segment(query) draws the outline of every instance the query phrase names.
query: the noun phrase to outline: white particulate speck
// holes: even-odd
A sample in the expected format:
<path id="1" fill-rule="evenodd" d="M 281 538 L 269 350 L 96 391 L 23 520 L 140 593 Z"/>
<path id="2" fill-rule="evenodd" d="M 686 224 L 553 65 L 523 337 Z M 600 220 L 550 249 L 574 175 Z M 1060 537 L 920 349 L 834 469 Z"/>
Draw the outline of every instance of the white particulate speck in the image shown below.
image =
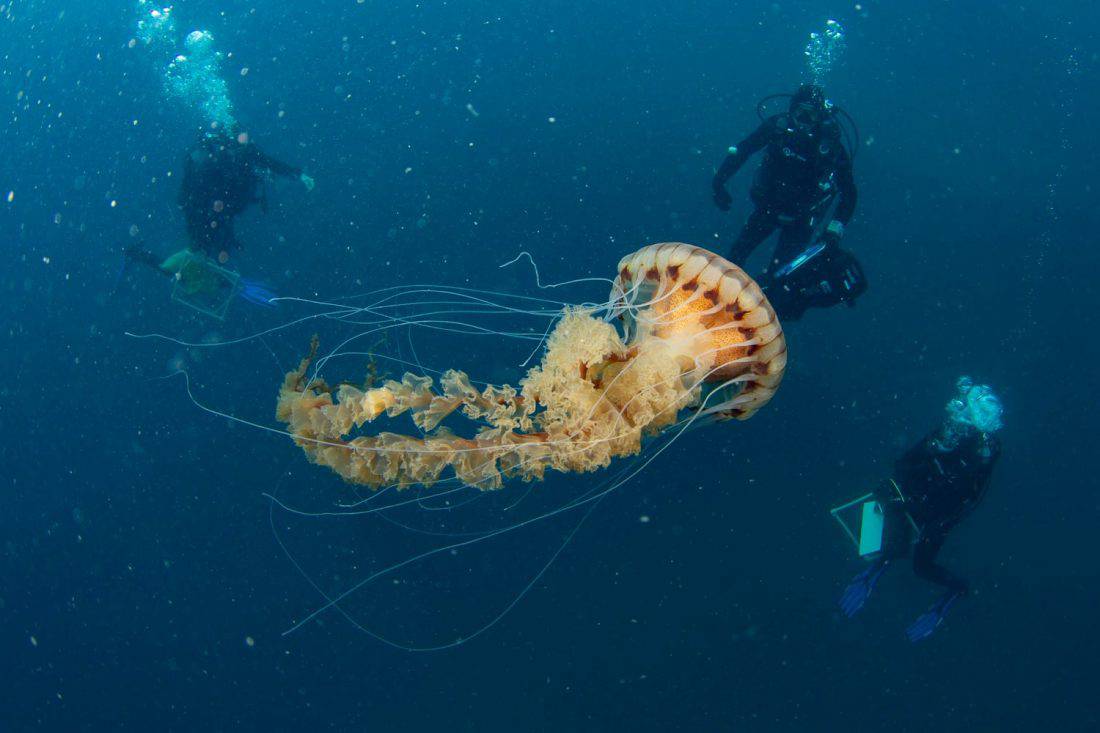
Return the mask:
<path id="1" fill-rule="evenodd" d="M 8 193 L 7 198 L 7 202 L 9 203 L 13 202 L 15 193 L 14 194 L 14 190 L 10 190 Z"/>

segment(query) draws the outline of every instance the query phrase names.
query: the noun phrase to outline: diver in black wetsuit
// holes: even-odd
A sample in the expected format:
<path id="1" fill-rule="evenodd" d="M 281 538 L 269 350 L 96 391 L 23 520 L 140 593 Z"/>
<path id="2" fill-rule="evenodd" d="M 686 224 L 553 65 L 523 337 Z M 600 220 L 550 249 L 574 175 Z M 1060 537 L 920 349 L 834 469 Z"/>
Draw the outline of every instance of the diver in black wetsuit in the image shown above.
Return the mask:
<path id="1" fill-rule="evenodd" d="M 881 574 L 890 563 L 907 555 L 911 544 L 914 574 L 945 589 L 938 601 L 907 630 L 910 641 L 917 641 L 930 635 L 941 622 L 948 609 L 969 590 L 969 584 L 935 561 L 949 532 L 980 503 L 989 486 L 993 469 L 1002 449 L 994 433 L 1001 428 L 1002 406 L 989 386 L 974 384 L 964 376 L 957 384 L 958 393 L 947 406 L 948 417 L 939 428 L 923 438 L 896 461 L 893 480 L 884 482 L 874 494 L 884 514 L 883 549 L 868 569 L 856 576 L 846 590 L 840 602 L 845 615 L 852 616 L 861 609 Z"/>
<path id="2" fill-rule="evenodd" d="M 268 175 L 277 175 L 298 178 L 309 192 L 314 188 L 314 180 L 299 168 L 282 162 L 265 154 L 245 139 L 220 132 L 205 134 L 187 154 L 178 201 L 184 215 L 189 242 L 188 247 L 165 258 L 136 243 L 125 248 L 124 252 L 127 262 L 135 262 L 176 280 L 189 298 L 204 297 L 220 302 L 235 294 L 255 303 L 268 305 L 275 296 L 260 283 L 242 278 L 236 280 L 236 274 L 212 268 L 214 260 L 225 263 L 231 252 L 241 247 L 234 233 L 234 218 L 258 201 L 266 208 L 263 184 Z"/>
<path id="3" fill-rule="evenodd" d="M 949 590 L 966 594 L 969 584 L 934 561 L 947 535 L 982 499 L 990 483 L 993 468 L 1000 454 L 1000 443 L 992 435 L 974 434 L 962 438 L 956 446 L 946 451 L 935 432 L 908 450 L 895 464 L 895 479 L 905 495 L 904 510 L 919 529 L 913 549 L 913 568 L 916 575 Z"/>
<path id="4" fill-rule="evenodd" d="M 297 178 L 311 191 L 315 182 L 299 168 L 282 162 L 265 154 L 254 144 L 239 141 L 232 136 L 207 134 L 188 152 L 178 202 L 183 212 L 192 249 L 214 257 L 241 247 L 234 234 L 233 219 L 254 203 L 260 202 L 266 207 L 262 185 L 268 174 Z"/>
<path id="5" fill-rule="evenodd" d="M 858 195 L 852 172 L 852 155 L 845 145 L 844 134 L 834 108 L 817 85 L 803 85 L 791 98 L 788 112 L 764 118 L 761 125 L 739 144 L 731 149 L 712 180 L 714 201 L 720 210 L 729 211 L 732 200 L 725 183 L 756 153 L 764 149 L 764 158 L 752 185 L 751 196 L 755 208 L 732 247 L 730 260 L 742 266 L 754 249 L 778 229 L 780 238 L 761 282 L 781 318 L 798 319 L 807 307 L 823 307 L 842 302 L 852 303 L 867 286 L 856 259 L 838 247 L 846 226 L 854 214 Z M 804 255 L 816 244 L 823 245 L 808 256 Z"/>

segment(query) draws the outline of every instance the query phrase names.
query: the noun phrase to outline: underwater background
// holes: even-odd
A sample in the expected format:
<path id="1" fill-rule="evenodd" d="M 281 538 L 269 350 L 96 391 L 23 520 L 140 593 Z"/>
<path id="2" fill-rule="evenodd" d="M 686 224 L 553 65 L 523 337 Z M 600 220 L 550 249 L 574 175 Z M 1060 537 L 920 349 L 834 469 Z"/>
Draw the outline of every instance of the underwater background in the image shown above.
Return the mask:
<path id="1" fill-rule="evenodd" d="M 269 212 L 254 208 L 237 223 L 244 249 L 228 263 L 285 295 L 324 299 L 425 282 L 589 302 L 607 297 L 604 284 L 581 283 L 545 296 L 527 263 L 498 267 L 527 250 L 545 283 L 612 275 L 620 257 L 651 241 L 687 241 L 724 253 L 748 212 L 749 169 L 733 180 L 733 212 L 714 209 L 709 180 L 727 149 L 756 126 L 755 101 L 805 80 L 805 41 L 831 17 L 843 24 L 848 46 L 825 84 L 863 133 L 854 170 L 861 200 L 844 242 L 861 258 L 871 286 L 855 307 L 816 311 L 786 329 L 791 363 L 777 398 L 751 420 L 687 432 L 594 509 L 536 584 L 488 631 L 445 652 L 413 653 L 379 642 L 333 611 L 283 635 L 324 601 L 298 567 L 329 593 L 361 579 L 376 556 L 402 557 L 419 546 L 401 527 L 364 519 L 305 517 L 284 511 L 264 494 L 319 511 L 348 496 L 346 487 L 282 437 L 207 413 L 199 404 L 271 426 L 277 387 L 324 325 L 306 324 L 237 345 L 196 347 L 126 335 L 156 333 L 199 344 L 224 343 L 300 316 L 289 302 L 268 310 L 236 302 L 222 323 L 173 303 L 169 285 L 148 272 L 119 273 L 124 246 L 139 239 L 159 252 L 183 247 L 183 222 L 176 201 L 180 167 L 197 128 L 165 84 L 163 64 L 138 36 L 135 2 L 0 2 L 0 348 L 4 378 L 0 386 L 0 730 L 382 729 L 387 730 L 1096 730 L 1100 500 L 1094 466 L 1098 385 L 1096 125 L 1100 10 L 1091 2 L 531 2 L 319 0 L 304 3 L 179 1 L 173 9 L 177 35 L 205 28 L 226 56 L 219 68 L 238 123 L 270 155 L 304 167 L 318 182 L 312 193 L 286 181 L 268 186 Z M 902 631 L 934 598 L 934 590 L 902 571 L 885 578 L 862 616 L 844 620 L 835 601 L 860 564 L 827 511 L 888 475 L 895 457 L 935 425 L 961 373 L 995 385 L 1005 405 L 1004 454 L 984 503 L 950 538 L 940 558 L 972 581 L 974 590 L 930 640 L 911 646 Z M 402 642 L 453 640 L 491 620 L 552 556 L 580 519 L 568 515 L 414 567 L 350 597 L 348 611 L 370 629 Z M 518 380 L 530 344 L 436 332 L 392 333 L 377 348 L 495 381 Z M 577 492 L 600 476 L 558 476 L 530 493 Z M 336 378 L 361 379 L 366 363 L 343 360 Z"/>

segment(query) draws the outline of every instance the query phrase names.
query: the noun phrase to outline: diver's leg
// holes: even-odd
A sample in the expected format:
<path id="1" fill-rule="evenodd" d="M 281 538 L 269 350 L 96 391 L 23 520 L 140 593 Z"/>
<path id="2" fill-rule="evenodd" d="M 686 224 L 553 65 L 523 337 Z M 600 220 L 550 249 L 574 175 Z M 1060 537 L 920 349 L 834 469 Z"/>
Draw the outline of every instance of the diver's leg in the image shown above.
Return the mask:
<path id="1" fill-rule="evenodd" d="M 806 309 L 799 299 L 798 292 L 772 280 L 768 274 L 764 273 L 758 278 L 758 282 L 779 319 L 783 323 L 799 320 Z"/>
<path id="2" fill-rule="evenodd" d="M 779 241 L 771 259 L 757 280 L 782 323 L 801 319 L 806 307 L 803 290 L 797 278 L 793 280 L 786 278 L 775 279 L 772 274 L 801 252 L 801 248 L 795 248 L 795 252 L 788 257 L 785 253 L 792 249 L 791 240 L 791 224 L 781 225 L 776 218 L 776 224 L 780 229 Z"/>
<path id="3" fill-rule="evenodd" d="M 801 220 L 781 226 L 777 245 L 771 260 L 766 269 L 770 272 L 787 264 L 804 251 L 810 243 L 810 239 L 813 235 L 813 230 L 808 221 Z"/>
<path id="4" fill-rule="evenodd" d="M 843 300 L 847 293 L 843 288 L 845 282 L 837 282 L 833 258 L 836 253 L 828 249 L 801 265 L 798 270 L 779 279 L 779 288 L 772 287 L 767 290 L 769 299 L 781 320 L 788 321 L 799 320 L 808 308 L 823 308 L 835 305 Z M 782 227 L 775 252 L 765 271 L 762 282 L 771 282 L 770 274 L 789 264 L 805 251 L 811 243 L 813 230 L 808 221 L 800 221 Z"/>
<path id="5" fill-rule="evenodd" d="M 742 267 L 754 249 L 767 238 L 774 230 L 776 226 L 776 215 L 766 207 L 760 206 L 753 211 L 731 248 L 730 261 Z"/>
<path id="6" fill-rule="evenodd" d="M 146 266 L 170 277 L 173 273 L 165 271 L 161 268 L 162 258 L 140 244 L 134 244 L 124 248 L 124 254 L 127 260 Z"/>
<path id="7" fill-rule="evenodd" d="M 943 533 L 922 533 L 914 548 L 913 563 L 914 572 L 918 577 L 941 586 L 960 595 L 967 593 L 969 586 L 967 581 L 953 574 L 944 567 L 936 563 L 935 559 L 943 544 L 944 538 Z"/>
<path id="8" fill-rule="evenodd" d="M 803 227 L 796 224 L 786 224 L 780 226 L 779 240 L 771 258 L 758 281 L 776 312 L 782 322 L 799 321 L 808 306 L 804 270 L 791 276 L 775 279 L 773 274 L 793 260 L 804 248 L 804 242 L 813 233 L 807 229 L 803 236 Z"/>
<path id="9" fill-rule="evenodd" d="M 935 557 L 942 545 L 945 535 L 941 532 L 922 536 L 918 539 L 914 551 L 914 571 L 919 577 L 942 586 L 947 589 L 928 610 L 906 629 L 907 638 L 913 643 L 928 637 L 941 625 L 947 612 L 959 598 L 963 597 L 968 591 L 968 582 L 954 575 L 942 566 L 935 563 Z"/>
<path id="10" fill-rule="evenodd" d="M 225 216 L 218 216 L 207 223 L 204 237 L 201 243 L 201 249 L 209 257 L 218 261 L 223 261 L 223 253 L 228 254 L 240 248 L 236 239 L 233 224 L 233 218 Z"/>
<path id="11" fill-rule="evenodd" d="M 159 265 L 162 259 L 146 248 L 138 244 L 134 244 L 124 248 L 124 254 L 130 261 L 155 268 L 159 269 Z"/>
<path id="12" fill-rule="evenodd" d="M 191 251 L 208 255 L 217 253 L 215 238 L 216 228 L 211 227 L 212 222 L 206 219 L 189 218 L 187 222 L 187 233 Z"/>
<path id="13" fill-rule="evenodd" d="M 233 217 L 227 217 L 223 227 L 223 250 L 227 252 L 232 252 L 241 249 L 241 244 L 237 238 L 235 232 L 235 226 Z"/>

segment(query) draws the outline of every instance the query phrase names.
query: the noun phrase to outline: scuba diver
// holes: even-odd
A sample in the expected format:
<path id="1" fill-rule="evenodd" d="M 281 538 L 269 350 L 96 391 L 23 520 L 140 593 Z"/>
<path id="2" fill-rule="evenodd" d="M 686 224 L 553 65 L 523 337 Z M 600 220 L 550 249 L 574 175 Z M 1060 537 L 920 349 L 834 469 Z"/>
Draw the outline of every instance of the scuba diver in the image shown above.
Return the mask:
<path id="1" fill-rule="evenodd" d="M 993 469 L 1002 450 L 995 434 L 1002 426 L 1003 405 L 990 387 L 973 383 L 967 376 L 958 379 L 956 396 L 946 406 L 947 415 L 942 425 L 919 441 L 896 461 L 893 479 L 883 482 L 874 494 L 882 520 L 879 526 L 882 539 L 881 551 L 874 553 L 871 565 L 851 581 L 839 601 L 844 615 L 851 617 L 862 608 L 882 574 L 891 563 L 906 556 L 912 549 L 913 571 L 917 576 L 943 588 L 944 592 L 936 602 L 907 629 L 907 636 L 912 643 L 927 638 L 941 624 L 947 612 L 957 600 L 968 593 L 969 584 L 935 561 L 948 533 L 981 502 L 989 486 Z"/>
<path id="2" fill-rule="evenodd" d="M 267 208 L 263 184 L 269 175 L 278 175 L 298 178 L 309 192 L 314 188 L 314 180 L 300 169 L 272 158 L 242 137 L 238 138 L 224 132 L 206 133 L 187 155 L 178 201 L 185 218 L 190 246 L 163 259 L 138 243 L 124 249 L 126 261 L 144 265 L 175 280 L 173 299 L 209 315 L 222 319 L 234 294 L 256 304 L 269 305 L 274 296 L 264 285 L 241 277 L 234 271 L 218 266 L 228 260 L 230 252 L 241 247 L 234 234 L 233 219 L 257 201 Z"/>
<path id="3" fill-rule="evenodd" d="M 822 87 L 805 83 L 792 95 L 779 94 L 766 97 L 756 106 L 761 125 L 738 145 L 733 146 L 712 179 L 714 204 L 722 211 L 729 211 L 732 200 L 725 184 L 754 154 L 764 149 L 764 158 L 752 184 L 751 195 L 755 208 L 733 245 L 729 260 L 741 266 L 756 248 L 778 228 L 780 236 L 773 256 L 759 282 L 782 320 L 797 320 L 809 307 L 828 307 L 844 301 L 850 305 L 866 290 L 866 280 L 856 258 L 838 246 L 856 207 L 857 193 L 852 170 L 853 155 L 858 145 L 858 132 L 848 114 L 825 98 Z M 764 117 L 764 106 L 772 99 L 790 96 L 787 112 Z M 841 123 L 841 115 L 850 124 L 851 134 Z"/>
<path id="4" fill-rule="evenodd" d="M 282 162 L 267 155 L 244 137 L 237 138 L 225 133 L 206 133 L 187 155 L 178 201 L 184 215 L 191 248 L 215 258 L 241 248 L 234 232 L 233 220 L 255 202 L 260 202 L 266 212 L 266 195 L 262 183 L 272 175 L 298 178 L 309 192 L 314 188 L 314 181 L 299 168 Z"/>
<path id="5" fill-rule="evenodd" d="M 272 307 L 277 296 L 263 283 L 242 277 L 234 271 L 221 267 L 203 253 L 186 248 L 163 259 L 139 243 L 128 247 L 124 250 L 125 260 L 119 279 L 125 274 L 126 264 L 132 262 L 146 266 L 174 280 L 173 299 L 196 310 L 222 320 L 234 295 L 256 305 Z"/>

